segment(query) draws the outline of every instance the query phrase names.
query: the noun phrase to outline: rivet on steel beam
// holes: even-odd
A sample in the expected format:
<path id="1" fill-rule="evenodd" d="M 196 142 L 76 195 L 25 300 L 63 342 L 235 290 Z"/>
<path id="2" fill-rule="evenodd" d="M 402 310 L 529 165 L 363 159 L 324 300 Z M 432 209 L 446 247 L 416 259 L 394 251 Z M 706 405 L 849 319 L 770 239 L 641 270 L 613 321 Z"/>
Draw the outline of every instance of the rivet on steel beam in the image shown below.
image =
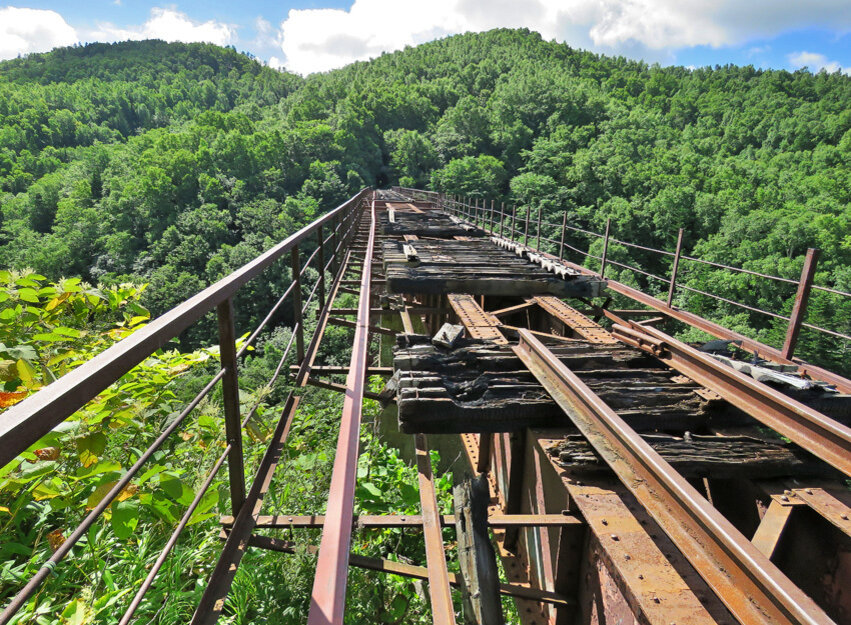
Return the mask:
<path id="1" fill-rule="evenodd" d="M 841 514 L 841 519 L 845 520 L 849 520 L 849 516 L 846 514 Z"/>
<path id="2" fill-rule="evenodd" d="M 661 601 L 658 597 L 653 597 L 653 602 L 658 604 L 662 602 Z"/>
<path id="3" fill-rule="evenodd" d="M 608 521 L 606 519 L 602 519 L 602 524 L 604 525 L 608 525 Z"/>
<path id="4" fill-rule="evenodd" d="M 611 534 L 611 539 L 614 541 L 619 541 L 619 537 L 617 535 L 613 534 L 612 536 Z"/>
<path id="5" fill-rule="evenodd" d="M 784 495 L 779 498 L 783 501 L 789 501 L 789 497 L 785 495 Z"/>
<path id="6" fill-rule="evenodd" d="M 810 489 L 805 490 L 806 494 L 811 495 L 813 494 L 812 490 Z"/>
<path id="7" fill-rule="evenodd" d="M 639 574 L 638 577 L 641 581 L 642 580 L 644 579 L 644 575 L 643 574 Z"/>

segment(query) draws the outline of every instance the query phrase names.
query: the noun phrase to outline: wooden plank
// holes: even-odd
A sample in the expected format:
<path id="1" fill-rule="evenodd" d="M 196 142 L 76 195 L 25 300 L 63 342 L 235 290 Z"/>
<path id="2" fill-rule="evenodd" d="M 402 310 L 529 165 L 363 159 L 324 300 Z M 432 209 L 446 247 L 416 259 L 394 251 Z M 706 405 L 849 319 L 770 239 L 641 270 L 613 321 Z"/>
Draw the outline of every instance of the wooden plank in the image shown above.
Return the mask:
<path id="1" fill-rule="evenodd" d="M 463 583 L 462 591 L 465 621 L 469 625 L 503 625 L 504 621 L 499 596 L 499 577 L 492 545 L 488 534 L 487 509 L 489 498 L 486 478 L 467 479 L 453 489 L 456 524 L 457 551 Z"/>

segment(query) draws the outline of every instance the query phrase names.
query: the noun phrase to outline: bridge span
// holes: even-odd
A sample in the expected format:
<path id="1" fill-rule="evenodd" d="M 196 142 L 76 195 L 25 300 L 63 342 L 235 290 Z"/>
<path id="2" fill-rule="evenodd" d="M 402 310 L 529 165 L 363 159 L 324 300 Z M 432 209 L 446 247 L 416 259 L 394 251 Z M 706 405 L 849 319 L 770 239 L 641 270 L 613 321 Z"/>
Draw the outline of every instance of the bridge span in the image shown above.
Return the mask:
<path id="1" fill-rule="evenodd" d="M 597 271 L 564 259 L 565 234 L 542 245 L 541 224 L 496 207 L 421 190 L 398 188 L 385 191 L 366 189 L 229 276 L 174 308 L 141 330 L 6 412 L 0 425 L 1 467 L 176 335 L 216 310 L 221 348 L 221 369 L 3 610 L 0 623 L 8 623 L 155 452 L 215 385 L 222 383 L 227 444 L 154 567 L 120 620 L 128 624 L 216 473 L 227 464 L 232 513 L 220 519 L 222 550 L 191 623 L 216 623 L 247 549 L 316 553 L 316 572 L 307 624 L 343 624 L 349 566 L 426 581 L 434 623 L 504 624 L 503 597 L 513 598 L 523 625 L 683 624 L 851 624 L 851 409 L 851 380 L 793 357 L 809 290 L 806 267 L 783 350 L 764 345 L 619 282 L 605 279 L 606 246 Z M 263 506 L 309 385 L 344 394 L 327 509 L 306 515 L 284 515 Z M 292 386 L 257 472 L 246 480 L 242 446 L 247 416 L 239 410 L 238 362 L 285 301 L 294 307 L 293 336 L 270 385 L 288 380 Z M 364 398 L 382 401 L 384 433 L 418 468 L 419 515 L 353 515 Z M 282 259 L 291 263 L 293 282 L 245 344 L 236 349 L 233 298 L 238 289 Z M 351 553 L 353 532 L 372 527 L 397 527 L 423 536 L 425 561 L 412 563 Z M 455 466 L 454 511 L 447 515 L 438 507 L 430 448 L 462 459 Z M 321 361 L 324 333 L 331 324 L 353 330 L 349 366 Z M 720 340 L 691 346 L 673 336 L 678 324 L 691 325 Z M 305 528 L 322 528 L 320 544 L 307 544 L 298 533 Z M 380 394 L 364 388 L 368 376 L 378 374 L 387 380 Z M 358 297 L 356 307 L 343 308 L 338 302 L 344 292 Z M 614 308 L 613 292 L 634 302 L 629 308 Z M 447 562 L 447 540 L 456 544 L 457 563 Z M 676 289 L 677 248 L 670 290 Z"/>

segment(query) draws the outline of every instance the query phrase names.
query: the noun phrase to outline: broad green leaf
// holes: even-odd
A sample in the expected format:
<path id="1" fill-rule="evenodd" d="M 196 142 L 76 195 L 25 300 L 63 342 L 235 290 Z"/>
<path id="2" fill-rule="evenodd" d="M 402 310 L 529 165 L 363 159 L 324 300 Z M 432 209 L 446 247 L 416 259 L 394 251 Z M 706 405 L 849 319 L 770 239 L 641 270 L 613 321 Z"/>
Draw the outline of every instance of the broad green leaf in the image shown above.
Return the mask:
<path id="1" fill-rule="evenodd" d="M 11 308 L 6 308 L 0 312 L 0 322 L 9 323 L 17 317 L 17 314 L 15 310 Z"/>
<path id="2" fill-rule="evenodd" d="M 106 436 L 102 433 L 98 432 L 94 432 L 82 438 L 77 441 L 77 449 L 79 458 L 84 467 L 88 467 L 95 463 L 105 448 L 107 441 Z"/>
<path id="3" fill-rule="evenodd" d="M 117 472 L 121 470 L 121 467 L 119 463 L 114 461 L 104 460 L 89 466 L 81 468 L 76 474 L 76 479 L 83 479 L 110 472 Z"/>
<path id="4" fill-rule="evenodd" d="M 194 493 L 192 489 L 187 486 L 182 480 L 170 474 L 160 475 L 160 486 L 165 493 L 177 503 L 185 505 L 189 504 L 194 497 Z"/>
<path id="5" fill-rule="evenodd" d="M 18 292 L 18 296 L 20 300 L 33 303 L 39 303 L 39 299 L 37 293 L 34 289 L 30 288 L 21 288 Z"/>
<path id="6" fill-rule="evenodd" d="M 30 363 L 20 358 L 16 363 L 19 376 L 22 381 L 27 388 L 34 388 L 37 384 L 35 377 L 37 373 L 34 367 Z"/>
<path id="7" fill-rule="evenodd" d="M 74 338 L 78 338 L 82 337 L 84 333 L 81 330 L 65 327 L 60 326 L 53 328 L 52 332 L 58 334 L 69 337 Z"/>
<path id="8" fill-rule="evenodd" d="M 53 498 L 61 495 L 61 480 L 57 478 L 51 480 L 42 482 L 35 487 L 32 492 L 33 497 L 36 501 L 40 501 Z"/>
<path id="9" fill-rule="evenodd" d="M 125 539 L 130 537 L 135 529 L 139 521 L 139 501 L 121 501 L 111 504 L 112 511 L 111 526 L 116 536 L 120 539 Z"/>
<path id="10" fill-rule="evenodd" d="M 93 617 L 86 603 L 83 599 L 74 599 L 66 606 L 61 615 L 62 625 L 85 625 L 92 622 Z"/>
<path id="11" fill-rule="evenodd" d="M 54 342 L 59 341 L 65 341 L 69 338 L 53 333 L 39 333 L 32 336 L 33 340 L 42 341 Z"/>
<path id="12" fill-rule="evenodd" d="M 115 485 L 118 481 L 111 481 L 99 485 L 87 499 L 87 509 L 91 509 L 98 505 Z"/>
<path id="13" fill-rule="evenodd" d="M 5 352 L 9 355 L 10 358 L 16 359 L 23 359 L 29 361 L 35 361 L 37 358 L 37 352 L 31 345 L 18 345 L 16 346 L 6 348 Z"/>

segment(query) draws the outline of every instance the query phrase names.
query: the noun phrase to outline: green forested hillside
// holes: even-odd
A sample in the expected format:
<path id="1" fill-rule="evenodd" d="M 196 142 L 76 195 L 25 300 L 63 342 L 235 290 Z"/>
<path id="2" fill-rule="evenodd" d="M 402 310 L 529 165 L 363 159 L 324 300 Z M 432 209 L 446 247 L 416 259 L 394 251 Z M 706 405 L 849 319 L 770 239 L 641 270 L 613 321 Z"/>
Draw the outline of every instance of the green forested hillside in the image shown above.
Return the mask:
<path id="1" fill-rule="evenodd" d="M 150 41 L 68 48 L 0 63 L 0 411 L 19 401 L 141 327 L 148 320 L 249 260 L 365 185 L 429 186 L 450 193 L 517 204 L 519 217 L 540 209 L 546 221 L 560 223 L 563 210 L 573 226 L 600 232 L 609 217 L 614 238 L 672 250 L 679 228 L 685 228 L 685 251 L 694 256 L 797 280 L 807 246 L 822 248 L 816 283 L 851 292 L 851 76 L 741 68 L 663 68 L 579 51 L 520 29 L 450 37 L 307 79 L 273 70 L 231 49 Z M 161 350 L 4 468 L 0 466 L 0 606 L 6 602 L 217 369 L 215 338 L 202 324 L 182 339 L 181 350 Z M 117 623 L 224 444 L 220 389 L 216 389 L 119 497 L 14 622 Z M 263 510 L 296 514 L 321 512 L 331 470 L 341 403 L 339 394 L 312 388 L 290 432 L 287 454 Z M 220 473 L 137 614 L 139 623 L 188 622 L 220 549 L 216 517 L 230 512 L 226 477 Z M 227 623 L 302 623 L 309 601 L 315 560 L 306 552 L 288 556 L 253 549 L 246 556 L 224 610 Z M 256 466 L 278 414 L 287 382 L 266 387 L 291 337 L 281 326 L 262 338 L 239 366 L 241 415 L 256 409 L 245 436 L 247 466 Z M 367 403 L 356 513 L 417 513 L 416 471 L 370 432 L 379 408 Z M 431 622 L 428 604 L 411 581 L 353 569 L 347 606 L 352 622 Z M 777 312 L 788 313 L 795 287 L 684 262 L 679 272 L 686 285 Z M 676 303 L 774 345 L 781 343 L 785 324 L 681 289 Z M 361 530 L 353 547 L 358 554 L 425 561 L 420 537 L 397 529 Z M 236 303 L 238 331 L 251 329 L 290 282 L 285 272 L 256 279 Z M 846 374 L 851 372 L 846 343 L 806 331 L 797 353 Z M 851 301 L 819 291 L 812 297 L 809 322 L 851 334 Z M 613 243 L 608 258 L 667 276 L 670 259 Z M 343 359 L 350 330 L 329 326 L 322 349 Z M 607 275 L 656 293 L 667 287 L 611 265 Z M 598 253 L 600 241 L 568 235 L 570 245 Z M 451 478 L 444 475 L 438 484 L 444 511 L 450 498 Z M 353 297 L 343 294 L 337 306 L 354 306 Z M 318 530 L 305 530 L 309 541 L 318 542 Z"/>
<path id="2" fill-rule="evenodd" d="M 234 51 L 201 44 L 167 44 L 155 41 L 69 48 L 0 64 L 0 172 L 2 215 L 0 266 L 33 268 L 46 276 L 79 275 L 88 280 L 149 282 L 144 301 L 156 314 L 242 263 L 304 221 L 366 184 L 432 185 L 444 191 L 513 202 L 556 221 L 568 209 L 571 223 L 598 231 L 610 216 L 615 237 L 671 250 L 679 227 L 685 228 L 685 251 L 703 258 L 797 279 L 807 246 L 822 248 L 817 283 L 851 291 L 851 78 L 840 74 L 756 70 L 752 67 L 666 68 L 579 51 L 520 29 L 451 37 L 304 79 L 267 68 Z M 790 311 L 792 287 L 713 272 L 687 262 L 682 271 L 689 285 L 776 312 Z M 682 294 L 678 303 L 776 345 L 784 325 L 699 296 Z M 810 321 L 843 332 L 851 331 L 851 305 L 822 292 L 814 301 Z M 835 367 L 843 365 L 846 345 L 808 335 L 802 355 Z M 609 254 L 665 276 L 669 260 L 616 246 Z M 625 269 L 612 277 L 651 288 Z"/>

